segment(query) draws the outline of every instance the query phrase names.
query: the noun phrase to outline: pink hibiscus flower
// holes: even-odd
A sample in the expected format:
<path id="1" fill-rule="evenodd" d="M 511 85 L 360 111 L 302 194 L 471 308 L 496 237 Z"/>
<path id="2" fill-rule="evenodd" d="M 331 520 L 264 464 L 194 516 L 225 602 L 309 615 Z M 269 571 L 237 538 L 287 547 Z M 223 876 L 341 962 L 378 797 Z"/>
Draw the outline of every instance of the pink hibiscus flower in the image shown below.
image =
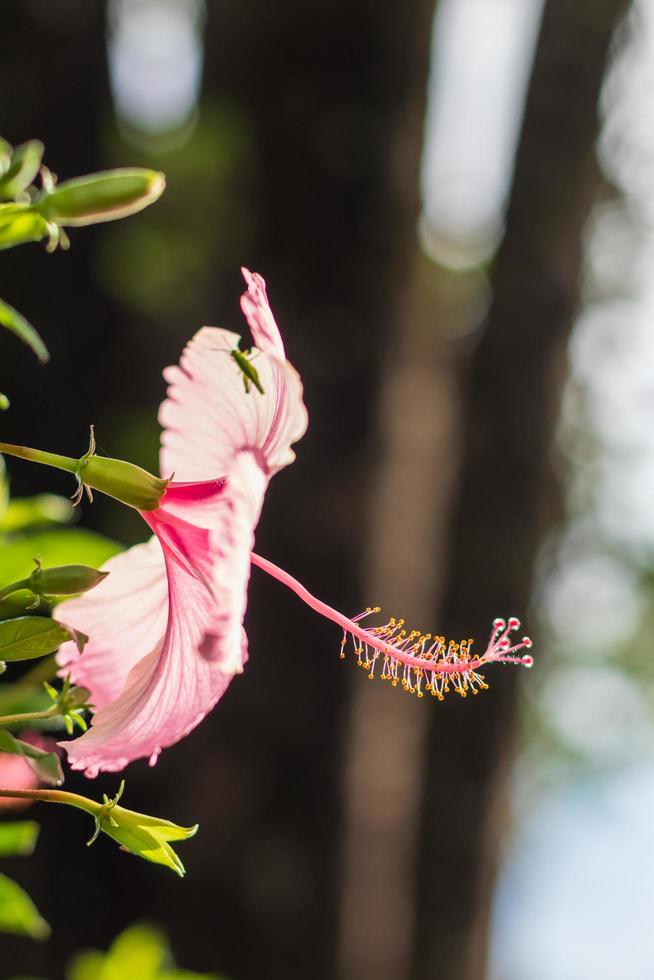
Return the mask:
<path id="1" fill-rule="evenodd" d="M 259 352 L 255 369 L 263 394 L 253 387 L 246 393 L 239 368 L 227 353 L 237 347 L 240 337 L 226 330 L 204 327 L 186 347 L 179 366 L 169 368 L 163 373 L 170 386 L 159 416 L 164 427 L 161 456 L 162 473 L 175 473 L 156 510 L 140 511 L 156 537 L 108 561 L 103 569 L 112 573 L 94 592 L 59 605 L 56 617 L 72 617 L 91 637 L 82 658 L 72 643 L 60 648 L 60 661 L 74 682 L 89 688 L 96 711 L 89 732 L 65 746 L 73 769 L 84 769 L 88 775 L 120 770 L 133 759 L 148 757 L 153 764 L 161 750 L 190 732 L 216 703 L 247 658 L 247 641 L 243 626 L 253 538 L 268 480 L 295 458 L 291 447 L 306 431 L 307 419 L 299 376 L 286 359 L 283 344 L 267 301 L 264 280 L 244 270 L 248 289 L 240 301 Z"/>
<path id="2" fill-rule="evenodd" d="M 440 698 L 451 688 L 464 696 L 486 686 L 479 668 L 498 661 L 531 665 L 531 657 L 515 655 L 529 640 L 511 646 L 508 636 L 519 621 L 496 621 L 485 654 L 474 659 L 468 642 L 446 644 L 443 638 L 403 630 L 402 620 L 365 628 L 359 623 L 372 609 L 351 620 L 314 597 L 286 572 L 251 551 L 268 479 L 295 458 L 291 447 L 306 431 L 307 419 L 299 376 L 286 359 L 279 331 L 269 307 L 263 278 L 243 270 L 248 288 L 240 303 L 259 351 L 253 380 L 246 384 L 237 361 L 225 354 L 237 348 L 239 337 L 225 330 L 205 327 L 188 343 L 179 365 L 165 370 L 169 396 L 161 408 L 162 438 L 161 473 L 175 473 L 154 510 L 140 511 L 156 537 L 108 561 L 103 569 L 112 573 L 91 592 L 57 606 L 56 615 L 91 637 L 82 656 L 71 643 L 61 648 L 58 661 L 74 682 L 89 688 L 96 711 L 89 732 L 65 745 L 72 768 L 93 776 L 100 771 L 117 771 L 136 758 L 147 757 L 153 765 L 162 749 L 188 734 L 214 706 L 247 659 L 247 641 L 243 627 L 250 563 L 255 564 L 292 589 L 300 598 L 343 629 L 342 657 L 350 637 L 359 663 L 373 675 L 379 660 L 381 676 L 421 697 L 425 691 Z"/>

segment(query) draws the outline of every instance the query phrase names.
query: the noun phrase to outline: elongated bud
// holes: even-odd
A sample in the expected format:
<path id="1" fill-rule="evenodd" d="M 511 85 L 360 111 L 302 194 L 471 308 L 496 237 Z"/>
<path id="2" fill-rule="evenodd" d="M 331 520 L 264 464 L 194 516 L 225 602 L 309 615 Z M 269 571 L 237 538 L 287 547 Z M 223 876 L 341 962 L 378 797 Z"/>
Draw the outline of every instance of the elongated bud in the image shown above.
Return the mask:
<path id="1" fill-rule="evenodd" d="M 149 511 L 157 509 L 166 490 L 169 481 L 158 478 L 136 465 L 126 461 L 92 455 L 85 460 L 80 461 L 78 475 L 83 485 L 97 490 L 115 498 L 139 510 Z"/>
<path id="2" fill-rule="evenodd" d="M 157 509 L 170 481 L 158 478 L 142 468 L 129 462 L 95 455 L 95 437 L 91 426 L 91 439 L 88 452 L 82 457 L 77 459 L 30 448 L 0 442 L 0 452 L 64 470 L 75 475 L 78 481 L 78 488 L 74 501 L 78 503 L 85 488 L 91 500 L 91 488 L 100 491 L 138 510 L 149 511 Z"/>
<path id="3" fill-rule="evenodd" d="M 100 583 L 110 573 L 100 571 L 86 565 L 68 565 L 43 568 L 39 564 L 29 577 L 27 581 L 28 587 L 33 593 L 43 596 L 76 595 L 90 590 Z"/>
<path id="4" fill-rule="evenodd" d="M 34 204 L 35 209 L 47 220 L 60 225 L 78 226 L 117 219 L 136 213 L 158 199 L 165 188 L 165 176 L 160 172 L 139 168 L 122 168 L 89 175 L 65 181 L 44 191 Z"/>

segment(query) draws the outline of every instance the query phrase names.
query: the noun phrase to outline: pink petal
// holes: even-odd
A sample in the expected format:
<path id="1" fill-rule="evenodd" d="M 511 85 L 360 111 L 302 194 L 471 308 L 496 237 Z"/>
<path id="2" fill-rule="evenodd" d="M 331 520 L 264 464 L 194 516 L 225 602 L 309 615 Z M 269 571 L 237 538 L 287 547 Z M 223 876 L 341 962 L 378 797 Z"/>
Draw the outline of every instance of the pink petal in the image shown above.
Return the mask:
<path id="1" fill-rule="evenodd" d="M 88 688 L 91 693 L 91 703 L 98 709 L 115 699 L 121 692 L 129 672 L 163 637 L 166 627 L 168 604 L 168 589 L 164 559 L 159 543 L 153 537 L 148 543 L 138 545 L 108 560 L 102 568 L 111 573 L 93 590 L 77 598 L 63 602 L 54 609 L 53 617 L 87 634 L 90 639 L 81 656 L 73 642 L 62 644 L 56 660 L 74 683 Z"/>
<path id="2" fill-rule="evenodd" d="M 247 642 L 242 628 L 250 566 L 249 557 L 266 481 L 254 455 L 245 452 L 238 458 L 227 481 L 213 481 L 212 528 L 191 526 L 180 517 L 181 498 L 177 497 L 169 514 L 164 505 L 160 510 L 143 515 L 155 531 L 163 549 L 168 577 L 170 604 L 165 636 L 131 671 L 120 697 L 94 715 L 91 729 L 80 738 L 65 744 L 73 769 L 84 769 L 90 777 L 100 771 L 118 771 L 135 758 L 148 757 L 154 762 L 161 749 L 176 742 L 196 726 L 221 697 L 235 673 L 241 672 L 247 653 Z"/>
<path id="3" fill-rule="evenodd" d="M 307 431 L 307 412 L 302 400 L 302 386 L 298 374 L 286 360 L 279 332 L 266 301 L 263 280 L 250 273 L 250 290 L 243 298 L 243 307 L 261 351 L 254 361 L 264 392 L 263 396 L 254 386 L 246 394 L 240 369 L 229 355 L 240 339 L 237 335 L 221 329 L 206 327 L 199 331 L 185 348 L 179 366 L 168 367 L 163 374 L 169 384 L 167 400 L 161 406 L 159 418 L 164 430 L 162 435 L 161 470 L 163 476 L 174 474 L 177 481 L 202 481 L 228 474 L 233 456 L 244 449 L 260 451 L 260 464 L 269 477 L 293 461 L 296 456 L 290 447 Z"/>
<path id="4" fill-rule="evenodd" d="M 285 352 L 281 336 L 268 302 L 265 280 L 258 273 L 253 273 L 243 267 L 241 271 L 248 287 L 247 291 L 241 296 L 241 309 L 246 318 L 257 347 L 266 353 L 274 356 L 280 360 L 285 360 Z"/>

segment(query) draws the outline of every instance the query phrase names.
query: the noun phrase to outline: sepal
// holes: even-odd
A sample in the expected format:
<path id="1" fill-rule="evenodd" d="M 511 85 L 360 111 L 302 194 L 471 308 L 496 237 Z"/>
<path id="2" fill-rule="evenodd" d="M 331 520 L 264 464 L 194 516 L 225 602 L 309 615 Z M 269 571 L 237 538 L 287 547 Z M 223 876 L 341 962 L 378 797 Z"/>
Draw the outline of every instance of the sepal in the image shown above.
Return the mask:
<path id="1" fill-rule="evenodd" d="M 87 845 L 91 845 L 102 831 L 117 842 L 123 850 L 169 868 L 182 877 L 185 873 L 184 865 L 168 842 L 188 839 L 197 832 L 198 824 L 188 828 L 181 827 L 165 819 L 134 812 L 117 805 L 124 791 L 125 781 L 123 780 L 115 797 L 111 799 L 104 793 L 104 802 L 94 814 L 95 822 L 95 831 Z"/>

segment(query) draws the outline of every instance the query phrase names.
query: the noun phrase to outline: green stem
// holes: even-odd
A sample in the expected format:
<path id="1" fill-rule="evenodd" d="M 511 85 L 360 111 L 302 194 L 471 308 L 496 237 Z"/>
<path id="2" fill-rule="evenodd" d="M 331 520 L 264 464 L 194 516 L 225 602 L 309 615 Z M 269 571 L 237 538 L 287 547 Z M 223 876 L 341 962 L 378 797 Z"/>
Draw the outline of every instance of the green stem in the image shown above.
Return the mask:
<path id="1" fill-rule="evenodd" d="M 42 802 L 66 804 L 82 810 L 94 816 L 102 810 L 103 805 L 77 794 L 65 791 L 49 789 L 19 790 L 0 788 L 0 797 L 15 799 L 28 799 Z"/>
<path id="2" fill-rule="evenodd" d="M 30 586 L 28 578 L 11 584 L 0 590 L 0 601 L 2 601 L 13 593 L 23 589 L 30 590 Z"/>
<path id="3" fill-rule="evenodd" d="M 16 456 L 27 460 L 36 462 L 77 474 L 79 466 L 79 460 L 64 456 L 34 449 L 29 447 L 19 446 L 0 442 L 0 453 Z"/>
<path id="4" fill-rule="evenodd" d="M 41 711 L 22 713 L 10 715 L 0 716 L 0 727 L 7 727 L 17 725 L 33 721 L 40 721 L 50 719 L 62 714 L 60 707 L 54 704 L 51 708 Z"/>

